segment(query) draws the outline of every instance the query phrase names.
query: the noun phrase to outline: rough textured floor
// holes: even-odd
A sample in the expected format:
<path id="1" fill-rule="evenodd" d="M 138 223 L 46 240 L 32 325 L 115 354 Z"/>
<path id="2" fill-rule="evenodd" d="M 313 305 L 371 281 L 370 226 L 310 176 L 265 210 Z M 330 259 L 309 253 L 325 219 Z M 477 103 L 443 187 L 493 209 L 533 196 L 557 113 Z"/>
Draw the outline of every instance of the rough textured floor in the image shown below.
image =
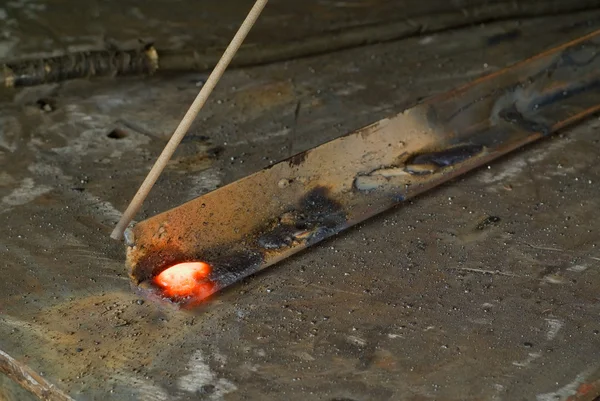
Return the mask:
<path id="1" fill-rule="evenodd" d="M 600 378 L 600 259 L 598 221 L 600 169 L 600 121 L 594 119 L 523 150 L 330 240 L 224 291 L 193 313 L 174 311 L 139 299 L 131 290 L 123 267 L 124 249 L 107 236 L 205 77 L 198 74 L 167 78 L 80 81 L 1 94 L 0 127 L 0 349 L 36 371 L 76 400 L 358 400 L 537 400 L 565 400 Z M 228 72 L 176 155 L 180 162 L 168 167 L 138 218 L 151 216 L 289 156 L 409 107 L 421 98 L 444 91 L 600 27 L 599 12 L 497 23 L 339 52 L 335 54 Z M 24 394 L 1 377 L 0 399 L 23 400 Z"/>

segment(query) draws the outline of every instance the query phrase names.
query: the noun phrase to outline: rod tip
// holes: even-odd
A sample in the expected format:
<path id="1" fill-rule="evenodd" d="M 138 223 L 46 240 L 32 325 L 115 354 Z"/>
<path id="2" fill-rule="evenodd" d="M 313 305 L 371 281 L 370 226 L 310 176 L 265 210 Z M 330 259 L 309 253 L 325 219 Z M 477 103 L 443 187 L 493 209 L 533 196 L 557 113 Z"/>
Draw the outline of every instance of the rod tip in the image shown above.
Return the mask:
<path id="1" fill-rule="evenodd" d="M 118 225 L 112 232 L 110 235 L 110 238 L 114 240 L 120 241 L 123 240 L 123 231 Z"/>

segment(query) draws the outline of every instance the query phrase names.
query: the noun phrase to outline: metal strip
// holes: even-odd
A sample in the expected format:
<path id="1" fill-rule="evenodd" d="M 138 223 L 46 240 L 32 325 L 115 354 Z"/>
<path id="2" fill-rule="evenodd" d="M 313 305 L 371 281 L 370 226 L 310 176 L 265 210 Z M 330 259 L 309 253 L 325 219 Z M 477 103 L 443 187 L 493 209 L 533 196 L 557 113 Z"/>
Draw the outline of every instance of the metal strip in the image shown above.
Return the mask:
<path id="1" fill-rule="evenodd" d="M 203 293 L 172 300 L 181 305 L 189 305 L 239 280 L 364 220 L 524 145 L 551 134 L 600 110 L 598 91 L 600 83 L 600 30 L 591 34 L 425 102 L 404 112 L 307 151 L 135 225 L 128 233 L 127 264 L 132 282 L 162 297 L 164 292 L 151 281 L 160 272 L 178 262 L 203 261 L 211 266 Z"/>
<path id="2" fill-rule="evenodd" d="M 16 383 L 29 392 L 41 400 L 52 401 L 75 401 L 71 397 L 64 393 L 55 386 L 29 367 L 13 358 L 4 351 L 0 350 L 0 372 L 5 374 Z"/>

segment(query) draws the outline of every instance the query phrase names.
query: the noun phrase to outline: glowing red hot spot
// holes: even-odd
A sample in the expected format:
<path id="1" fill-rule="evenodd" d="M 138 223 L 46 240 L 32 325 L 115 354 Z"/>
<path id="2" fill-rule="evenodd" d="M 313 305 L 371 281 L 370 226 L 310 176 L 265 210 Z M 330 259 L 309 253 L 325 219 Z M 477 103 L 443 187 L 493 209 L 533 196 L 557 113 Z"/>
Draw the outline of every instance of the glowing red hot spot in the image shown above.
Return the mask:
<path id="1" fill-rule="evenodd" d="M 164 293 L 167 297 L 174 297 L 181 298 L 192 297 L 203 298 L 209 294 L 211 289 L 212 285 L 207 279 L 211 269 L 209 265 L 203 262 L 185 262 L 170 267 L 163 271 L 154 278 L 154 283 L 158 286 L 163 289 Z"/>

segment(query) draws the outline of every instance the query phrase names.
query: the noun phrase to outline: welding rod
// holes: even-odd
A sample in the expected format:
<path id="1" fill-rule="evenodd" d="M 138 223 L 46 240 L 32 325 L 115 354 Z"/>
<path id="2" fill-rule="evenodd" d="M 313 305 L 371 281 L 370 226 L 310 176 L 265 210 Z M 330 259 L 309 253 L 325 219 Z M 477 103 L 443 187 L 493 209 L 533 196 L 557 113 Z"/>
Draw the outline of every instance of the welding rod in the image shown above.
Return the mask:
<path id="1" fill-rule="evenodd" d="M 229 64 L 233 58 L 269 0 L 257 0 L 214 69 L 199 92 L 196 98 L 185 115 L 140 187 L 113 231 L 109 237 L 118 240 L 122 239 L 125 230 L 140 209 L 145 199 L 172 156 L 181 141 L 189 129 L 194 120 L 204 105 Z"/>

